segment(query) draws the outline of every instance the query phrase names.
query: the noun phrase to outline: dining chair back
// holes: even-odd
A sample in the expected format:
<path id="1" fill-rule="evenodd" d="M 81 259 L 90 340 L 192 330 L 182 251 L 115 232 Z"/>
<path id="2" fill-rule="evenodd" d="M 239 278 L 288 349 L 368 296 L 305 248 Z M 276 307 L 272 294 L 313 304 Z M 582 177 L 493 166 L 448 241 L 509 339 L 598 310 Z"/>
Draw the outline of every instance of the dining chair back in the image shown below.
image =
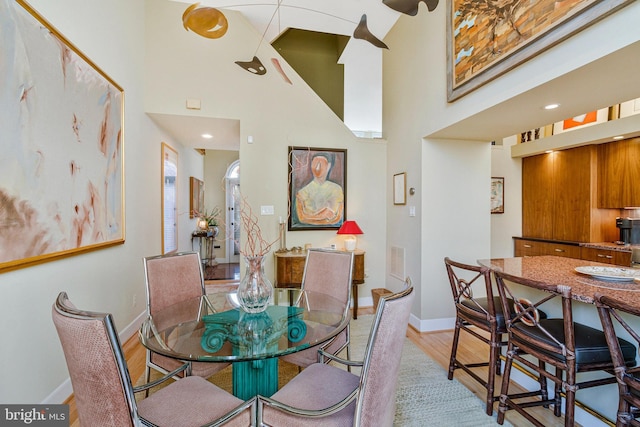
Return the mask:
<path id="1" fill-rule="evenodd" d="M 613 365 L 604 331 L 574 321 L 573 316 L 571 287 L 563 285 L 552 285 L 511 275 L 500 271 L 495 271 L 496 282 L 501 299 L 508 332 L 508 345 L 499 406 L 498 423 L 503 424 L 506 410 L 514 409 L 535 425 L 542 427 L 543 423 L 535 418 L 527 408 L 535 406 L 553 406 L 555 416 L 560 416 L 562 411 L 562 391 L 565 395 L 564 416 L 566 426 L 573 426 L 575 415 L 575 395 L 577 390 L 613 383 L 617 380 L 612 375 Z M 538 377 L 540 388 L 537 392 L 509 394 L 511 372 L 514 361 L 528 368 Z M 561 317 L 542 319 L 539 314 L 539 306 L 557 302 L 561 308 Z M 625 360 L 631 363 L 635 363 L 635 347 L 627 341 L 620 340 Z M 592 380 L 577 381 L 577 373 L 602 371 L 602 375 Z M 547 380 L 551 380 L 554 385 L 553 395 L 549 396 L 547 388 Z M 554 374 L 546 369 L 547 364 L 556 369 Z M 508 298 L 514 301 L 513 307 L 505 302 Z M 538 400 L 532 401 L 531 396 L 539 396 Z M 522 293 L 524 289 L 528 289 L 527 296 Z M 537 360 L 538 365 L 531 361 L 532 357 Z M 535 301 L 528 299 L 535 295 Z M 531 292 L 532 289 L 541 292 Z"/>
<path id="2" fill-rule="evenodd" d="M 485 398 L 485 410 L 488 415 L 493 414 L 493 403 L 499 399 L 495 394 L 495 377 L 501 370 L 500 351 L 507 343 L 503 336 L 507 332 L 499 297 L 494 295 L 490 268 L 474 265 L 470 265 L 454 261 L 447 256 L 444 261 L 452 292 L 456 315 L 456 319 L 448 371 L 448 379 L 453 380 L 455 370 L 462 369 L 486 389 Z M 461 330 L 464 331 L 488 345 L 489 351 L 489 358 L 481 361 L 466 361 L 459 357 L 457 353 Z M 481 376 L 480 368 L 488 367 L 486 376 Z"/>
<path id="3" fill-rule="evenodd" d="M 406 331 L 415 294 L 411 280 L 408 276 L 404 281 L 408 288 L 391 296 L 381 298 L 384 302 L 379 304 L 366 348 L 360 380 L 360 394 L 357 400 L 355 420 L 354 426 L 367 426 L 376 425 L 379 419 L 381 425 L 393 425 L 395 414 L 396 402 L 395 395 L 400 366 L 402 349 L 406 338 Z"/>
<path id="4" fill-rule="evenodd" d="M 200 296 L 205 295 L 205 290 L 201 259 L 198 252 L 179 252 L 164 255 L 145 257 L 144 262 L 147 303 L 147 314 L 152 317 L 159 311 L 179 302 L 194 300 Z M 145 374 L 145 382 L 149 382 L 151 368 L 165 374 L 177 368 L 186 362 L 167 357 L 147 350 Z M 230 365 L 226 363 L 192 362 L 185 374 L 199 376 L 207 378 Z M 194 317 L 198 315 L 197 306 L 193 311 Z M 199 320 L 194 318 L 185 320 Z"/>
<path id="5" fill-rule="evenodd" d="M 156 312 L 176 303 L 200 296 L 205 294 L 204 281 L 200 256 L 198 252 L 179 252 L 164 255 L 145 257 L 144 262 L 147 297 L 147 310 L 152 317 Z"/>
<path id="6" fill-rule="evenodd" d="M 394 294 L 381 297 L 371 329 L 363 360 L 359 362 L 346 360 L 320 350 L 321 359 L 329 359 L 335 362 L 361 367 L 360 375 L 356 375 L 341 368 L 323 363 L 316 363 L 308 367 L 295 377 L 270 398 L 258 396 L 258 425 L 283 427 L 292 426 L 393 426 L 395 411 L 395 395 L 403 345 L 406 339 L 406 330 L 415 294 L 411 281 L 407 279 L 408 288 Z"/>
<path id="7" fill-rule="evenodd" d="M 308 250 L 301 286 L 302 290 L 325 294 L 344 302 L 342 313 L 335 313 L 345 317 L 350 316 L 349 311 L 352 292 L 352 273 L 354 252 L 312 248 Z M 292 363 L 304 368 L 318 361 L 318 347 L 322 348 L 329 353 L 337 354 L 346 348 L 347 358 L 350 358 L 350 334 L 349 323 L 346 327 L 330 341 L 289 355 L 282 356 L 281 359 L 287 362 Z M 306 337 L 312 339 L 314 334 L 320 336 L 326 336 L 326 331 L 309 328 Z M 336 310 L 334 306 L 330 305 L 325 307 L 327 311 Z M 316 310 L 322 310 L 323 308 L 315 306 Z"/>
<path id="8" fill-rule="evenodd" d="M 255 401 L 244 402 L 200 377 L 189 377 L 176 381 L 157 391 L 147 398 L 137 402 L 134 393 L 145 390 L 161 381 L 134 390 L 115 326 L 111 314 L 79 310 L 70 302 L 66 293 L 61 291 L 52 308 L 52 318 L 61 342 L 72 384 L 80 425 L 87 426 L 119 427 L 149 425 L 177 427 L 186 427 L 206 425 L 220 425 L 226 422 L 236 426 L 247 426 L 252 424 L 255 414 Z M 171 374 L 160 380 L 171 379 Z"/>
<path id="9" fill-rule="evenodd" d="M 637 330 L 637 325 L 640 318 L 640 308 L 621 300 L 597 294 L 596 303 L 613 362 L 617 379 L 619 398 L 616 426 L 640 426 L 640 414 L 637 410 L 640 406 L 640 368 L 629 363 L 618 338 L 619 334 L 624 333 L 634 342 L 636 347 L 640 347 L 640 335 Z"/>

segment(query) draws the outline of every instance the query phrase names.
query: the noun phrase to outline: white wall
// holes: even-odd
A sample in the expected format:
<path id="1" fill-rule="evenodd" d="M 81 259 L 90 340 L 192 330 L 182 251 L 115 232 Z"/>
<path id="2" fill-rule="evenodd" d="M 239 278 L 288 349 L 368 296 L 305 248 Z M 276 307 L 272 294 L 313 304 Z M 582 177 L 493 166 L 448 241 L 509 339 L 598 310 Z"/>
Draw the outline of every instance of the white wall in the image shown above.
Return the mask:
<path id="1" fill-rule="evenodd" d="M 0 274 L 0 298 L 4 303 L 0 315 L 0 328 L 3 334 L 3 349 L 0 353 L 2 380 L 0 387 L 0 403 L 61 402 L 71 394 L 66 365 L 56 332 L 51 321 L 51 307 L 59 291 L 67 291 L 72 301 L 80 308 L 113 313 L 118 329 L 129 337 L 138 326 L 133 323 L 145 308 L 144 274 L 142 260 L 144 256 L 159 254 L 161 249 L 160 187 L 161 141 L 170 142 L 143 113 L 144 3 L 125 0 L 114 0 L 107 2 L 76 0 L 45 1 L 33 0 L 31 4 L 65 36 L 125 90 L 124 147 L 125 165 L 126 240 L 125 244 Z M 202 163 L 187 150 L 176 144 L 172 144 L 179 152 L 180 193 L 186 197 L 188 193 L 188 175 L 202 175 Z M 180 248 L 184 250 L 189 238 L 183 231 L 192 229 L 187 217 L 179 217 Z M 180 195 L 181 211 L 183 202 L 189 199 Z"/>
<path id="2" fill-rule="evenodd" d="M 360 40 L 352 39 L 347 45 L 340 58 L 339 63 L 344 63 L 344 123 L 353 131 L 365 136 L 372 137 L 379 136 L 382 131 L 382 50 L 367 42 Z"/>
<path id="3" fill-rule="evenodd" d="M 505 206 L 503 214 L 491 214 L 491 258 L 510 257 L 514 255 L 513 236 L 522 236 L 522 197 L 521 158 L 511 158 L 511 147 L 517 142 L 516 137 L 512 136 L 503 140 L 501 145 L 492 146 L 491 153 L 491 177 L 505 177 L 504 198 Z"/>
<path id="4" fill-rule="evenodd" d="M 423 289 L 422 308 L 423 330 L 450 328 L 454 324 L 432 319 L 447 319 L 451 314 L 451 290 L 447 279 L 443 261 L 446 256 L 470 264 L 475 264 L 478 259 L 490 257 L 490 202 L 489 198 L 490 178 L 490 146 L 486 143 L 462 141 L 436 141 L 426 140 L 423 146 L 423 222 L 422 243 Z"/>
<path id="5" fill-rule="evenodd" d="M 243 70 L 233 62 L 252 59 L 261 35 L 238 13 L 228 11 L 229 30 L 223 38 L 214 40 L 205 39 L 183 29 L 181 17 L 186 5 L 164 0 L 146 0 L 148 18 L 146 25 L 146 69 L 162 71 L 148 74 L 145 81 L 146 107 L 149 112 L 168 114 L 193 114 L 185 109 L 185 98 L 194 97 L 202 100 L 202 109 L 196 113 L 201 116 L 240 119 L 241 190 L 256 212 L 263 205 L 274 205 L 274 215 L 259 217 L 266 240 L 275 240 L 278 236 L 278 218 L 287 216 L 288 146 L 347 148 L 347 217 L 358 221 L 365 234 L 358 239 L 359 248 L 366 251 L 365 262 L 366 283 L 360 286 L 360 296 L 370 299 L 370 289 L 384 287 L 385 261 L 385 232 L 386 205 L 382 195 L 386 190 L 386 145 L 384 141 L 356 138 L 344 124 L 290 67 L 270 45 L 261 43 L 257 55 L 268 70 L 264 76 L 257 76 Z M 325 231 L 296 231 L 287 233 L 287 247 L 303 246 L 306 242 L 318 247 L 342 243 L 335 230 Z M 271 57 L 278 58 L 293 85 L 286 84 L 271 64 Z M 265 266 L 265 273 L 273 278 L 273 260 L 270 256 Z M 246 143 L 248 135 L 253 136 L 253 144 Z"/>

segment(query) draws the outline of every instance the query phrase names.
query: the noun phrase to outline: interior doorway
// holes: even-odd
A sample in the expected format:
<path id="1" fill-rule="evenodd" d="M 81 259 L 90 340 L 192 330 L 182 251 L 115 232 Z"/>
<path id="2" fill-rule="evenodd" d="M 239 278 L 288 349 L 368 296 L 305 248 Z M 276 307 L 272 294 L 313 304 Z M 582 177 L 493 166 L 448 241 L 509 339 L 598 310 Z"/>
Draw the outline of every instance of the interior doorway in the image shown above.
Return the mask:
<path id="1" fill-rule="evenodd" d="M 226 246 L 226 257 L 229 263 L 239 263 L 239 251 L 240 233 L 241 229 L 239 201 L 236 196 L 240 194 L 240 161 L 236 159 L 227 169 L 225 176 L 225 188 L 226 196 L 225 200 L 226 222 L 231 232 L 227 235 L 228 242 Z"/>

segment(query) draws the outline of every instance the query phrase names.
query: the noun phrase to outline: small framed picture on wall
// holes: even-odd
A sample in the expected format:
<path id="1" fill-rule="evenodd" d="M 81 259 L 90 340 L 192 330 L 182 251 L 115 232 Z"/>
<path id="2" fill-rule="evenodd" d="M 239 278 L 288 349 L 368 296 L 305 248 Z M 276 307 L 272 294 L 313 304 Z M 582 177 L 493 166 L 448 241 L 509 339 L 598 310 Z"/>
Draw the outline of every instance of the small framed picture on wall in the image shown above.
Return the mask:
<path id="1" fill-rule="evenodd" d="M 394 205 L 406 205 L 406 173 L 404 172 L 402 173 L 398 173 L 393 176 L 393 199 Z"/>
<path id="2" fill-rule="evenodd" d="M 500 214 L 504 213 L 504 177 L 491 177 L 491 214 Z"/>

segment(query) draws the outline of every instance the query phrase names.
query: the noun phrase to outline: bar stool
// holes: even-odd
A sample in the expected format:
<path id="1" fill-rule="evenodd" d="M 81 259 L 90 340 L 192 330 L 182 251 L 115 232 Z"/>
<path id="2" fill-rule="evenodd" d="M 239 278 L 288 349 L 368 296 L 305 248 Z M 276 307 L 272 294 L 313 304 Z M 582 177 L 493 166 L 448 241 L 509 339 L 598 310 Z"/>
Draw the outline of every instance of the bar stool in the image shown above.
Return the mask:
<path id="1" fill-rule="evenodd" d="M 499 405 L 498 423 L 503 424 L 506 410 L 514 409 L 537 427 L 545 426 L 525 409 L 536 406 L 553 407 L 555 416 L 560 416 L 562 403 L 561 392 L 565 393 L 565 426 L 574 426 L 575 394 L 577 390 L 616 382 L 616 378 L 610 375 L 606 377 L 577 383 L 576 374 L 581 372 L 600 371 L 612 373 L 613 365 L 604 333 L 599 330 L 573 321 L 572 310 L 571 288 L 563 285 L 557 286 L 533 281 L 496 271 L 494 273 L 505 316 L 508 335 L 508 344 Z M 509 394 L 509 383 L 512 366 L 514 361 L 529 368 L 538 377 L 541 387 L 538 391 L 515 394 Z M 561 299 L 562 318 L 541 319 L 537 307 L 555 299 Z M 520 285 L 542 291 L 540 299 L 534 302 L 518 296 L 523 287 L 512 284 Z M 627 341 L 620 340 L 626 360 L 630 362 L 635 360 L 635 347 Z M 546 388 L 547 378 L 554 383 L 554 397 L 549 399 Z M 555 367 L 555 375 L 546 370 L 546 364 Z M 538 365 L 527 359 L 524 355 L 538 359 Z M 508 298 L 515 302 L 512 307 L 504 302 Z"/>
<path id="2" fill-rule="evenodd" d="M 624 354 L 624 349 L 620 344 L 614 325 L 614 321 L 634 339 L 636 344 L 640 345 L 640 336 L 620 314 L 627 314 L 637 317 L 633 320 L 640 320 L 640 309 L 622 301 L 601 295 L 596 295 L 596 303 L 613 362 L 617 379 L 619 394 L 619 401 L 616 426 L 639 426 L 640 422 L 638 410 L 640 406 L 640 368 L 632 368 L 635 364 L 629 364 L 629 355 Z"/>
<path id="3" fill-rule="evenodd" d="M 507 344 L 501 337 L 507 332 L 501 305 L 498 296 L 494 297 L 489 268 L 465 264 L 453 261 L 448 257 L 444 259 L 453 295 L 456 311 L 456 320 L 447 379 L 452 380 L 456 369 L 461 369 L 466 372 L 486 389 L 486 413 L 491 416 L 493 412 L 493 402 L 497 401 L 498 397 L 494 396 L 495 382 L 495 375 L 500 373 L 500 349 Z M 463 363 L 457 356 L 458 343 L 461 331 L 465 331 L 485 343 L 489 346 L 489 362 Z M 474 369 L 480 367 L 488 367 L 488 377 L 483 379 Z M 489 333 L 489 338 L 475 330 L 472 326 Z M 479 295 L 483 297 L 474 297 L 474 287 Z"/>

